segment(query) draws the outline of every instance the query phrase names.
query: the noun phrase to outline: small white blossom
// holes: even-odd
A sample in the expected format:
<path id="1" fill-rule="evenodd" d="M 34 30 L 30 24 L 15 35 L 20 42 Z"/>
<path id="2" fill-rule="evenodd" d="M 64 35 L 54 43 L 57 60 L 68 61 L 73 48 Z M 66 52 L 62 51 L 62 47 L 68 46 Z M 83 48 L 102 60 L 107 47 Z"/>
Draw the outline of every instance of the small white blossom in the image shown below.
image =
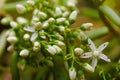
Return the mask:
<path id="1" fill-rule="evenodd" d="M 42 27 L 44 29 L 46 29 L 49 25 L 48 21 L 44 21 L 46 22 L 43 22 Z"/>
<path id="2" fill-rule="evenodd" d="M 25 12 L 26 10 L 26 9 L 23 5 L 19 4 L 17 4 L 16 7 L 17 12 L 21 14 Z"/>
<path id="3" fill-rule="evenodd" d="M 30 39 L 30 41 L 33 41 L 31 42 L 35 41 L 38 36 L 38 32 L 36 31 L 34 26 L 27 26 L 23 28 L 24 30 L 32 33 L 32 35 Z"/>
<path id="4" fill-rule="evenodd" d="M 85 53 L 80 56 L 82 58 L 88 58 L 92 57 L 92 66 L 94 70 L 97 65 L 98 60 L 99 58 L 108 62 L 112 61 L 109 59 L 108 58 L 108 57 L 101 52 L 106 48 L 109 43 L 110 42 L 106 42 L 101 45 L 97 48 L 96 48 L 94 44 L 91 40 L 92 39 L 88 39 L 88 43 L 92 51 L 90 52 Z"/>
<path id="5" fill-rule="evenodd" d="M 76 71 L 74 67 L 71 67 L 69 70 L 69 74 L 70 80 L 75 80 L 76 78 Z"/>
<path id="6" fill-rule="evenodd" d="M 22 49 L 24 50 L 20 51 L 19 55 L 23 57 L 27 57 L 29 55 L 29 51 L 26 49 Z"/>
<path id="7" fill-rule="evenodd" d="M 61 41 L 57 40 L 55 41 L 59 47 L 64 48 L 65 47 L 65 43 Z"/>
<path id="8" fill-rule="evenodd" d="M 82 40 L 86 40 L 87 38 L 86 34 L 84 32 L 80 31 L 80 34 L 79 39 Z"/>

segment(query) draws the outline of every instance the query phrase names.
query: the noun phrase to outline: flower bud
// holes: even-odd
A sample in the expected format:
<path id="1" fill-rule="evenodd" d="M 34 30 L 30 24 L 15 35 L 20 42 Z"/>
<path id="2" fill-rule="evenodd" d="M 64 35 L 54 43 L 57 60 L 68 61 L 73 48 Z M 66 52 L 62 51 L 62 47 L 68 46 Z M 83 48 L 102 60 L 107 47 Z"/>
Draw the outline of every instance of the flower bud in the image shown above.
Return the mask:
<path id="1" fill-rule="evenodd" d="M 65 11 L 62 16 L 66 18 L 67 17 L 69 16 L 69 12 L 67 11 Z"/>
<path id="2" fill-rule="evenodd" d="M 23 39 L 26 41 L 30 40 L 30 35 L 28 34 L 24 34 Z"/>
<path id="3" fill-rule="evenodd" d="M 70 80 L 75 80 L 76 78 L 76 71 L 74 67 L 71 67 L 69 70 L 69 74 Z"/>
<path id="4" fill-rule="evenodd" d="M 64 48 L 65 47 L 65 43 L 64 43 L 61 41 L 57 40 L 55 41 L 59 47 Z"/>
<path id="5" fill-rule="evenodd" d="M 74 50 L 75 54 L 79 56 L 84 52 L 83 49 L 79 48 L 75 48 Z"/>
<path id="6" fill-rule="evenodd" d="M 87 38 L 87 36 L 82 32 L 80 32 L 80 39 L 82 40 L 86 40 Z"/>
<path id="7" fill-rule="evenodd" d="M 14 36 L 9 36 L 7 39 L 7 41 L 11 44 L 15 44 L 17 42 L 17 38 Z"/>
<path id="8" fill-rule="evenodd" d="M 15 21 L 11 21 L 10 24 L 11 27 L 13 28 L 17 28 L 18 25 Z"/>
<path id="9" fill-rule="evenodd" d="M 36 30 L 40 30 L 42 25 L 42 23 L 40 22 L 38 22 L 34 24 Z"/>
<path id="10" fill-rule="evenodd" d="M 70 7 L 75 7 L 75 3 L 71 2 L 72 1 L 68 1 L 67 6 Z"/>
<path id="11" fill-rule="evenodd" d="M 94 72 L 94 70 L 92 66 L 91 66 L 87 63 L 86 62 L 83 66 L 87 71 Z"/>
<path id="12" fill-rule="evenodd" d="M 6 17 L 1 19 L 1 23 L 4 25 L 8 25 L 10 22 L 11 21 L 13 20 L 9 17 Z"/>
<path id="13" fill-rule="evenodd" d="M 47 50 L 51 55 L 55 55 L 57 51 L 56 50 L 53 46 L 49 45 L 48 46 Z"/>
<path id="14" fill-rule="evenodd" d="M 55 19 L 53 18 L 49 18 L 48 21 L 51 25 L 52 24 L 55 22 Z"/>
<path id="15" fill-rule="evenodd" d="M 66 20 L 66 18 L 57 18 L 56 21 L 57 24 L 61 24 L 65 22 Z"/>
<path id="16" fill-rule="evenodd" d="M 42 19 L 46 19 L 47 18 L 47 14 L 41 11 L 38 12 L 38 17 Z"/>
<path id="17" fill-rule="evenodd" d="M 46 22 L 43 22 L 42 27 L 44 29 L 48 27 L 49 25 L 48 21 L 44 21 Z"/>
<path id="18" fill-rule="evenodd" d="M 55 45 L 52 46 L 56 49 L 56 53 L 58 53 L 62 51 L 63 50 L 59 47 Z"/>
<path id="19" fill-rule="evenodd" d="M 33 24 L 37 22 L 39 22 L 39 18 L 35 16 L 32 17 L 32 22 Z"/>
<path id="20" fill-rule="evenodd" d="M 76 10 L 72 12 L 69 17 L 70 22 L 72 23 L 76 20 L 77 16 L 77 14 L 78 14 Z"/>
<path id="21" fill-rule="evenodd" d="M 31 6 L 32 6 L 36 3 L 32 0 L 27 0 L 27 4 Z"/>
<path id="22" fill-rule="evenodd" d="M 60 8 L 58 7 L 56 7 L 55 12 L 56 17 L 58 17 L 62 15 L 62 12 Z"/>
<path id="23" fill-rule="evenodd" d="M 22 17 L 18 17 L 17 20 L 18 23 L 22 25 L 29 23 L 28 22 L 28 20 Z"/>
<path id="24" fill-rule="evenodd" d="M 17 4 L 16 7 L 17 12 L 20 14 L 24 13 L 26 10 L 26 9 L 23 5 L 19 4 Z"/>
<path id="25" fill-rule="evenodd" d="M 59 26 L 59 31 L 61 32 L 65 32 L 65 27 L 63 26 Z"/>
<path id="26" fill-rule="evenodd" d="M 7 51 L 12 52 L 14 51 L 14 45 L 10 45 L 9 47 L 8 45 Z"/>
<path id="27" fill-rule="evenodd" d="M 37 41 L 36 40 L 33 44 L 34 47 L 39 47 L 40 49 L 40 43 Z"/>
<path id="28" fill-rule="evenodd" d="M 27 57 L 29 55 L 29 51 L 26 49 L 22 49 L 24 50 L 20 51 L 19 55 L 23 57 Z"/>
<path id="29" fill-rule="evenodd" d="M 93 26 L 93 24 L 91 23 L 83 23 L 80 27 L 80 29 L 85 30 L 90 30 Z"/>

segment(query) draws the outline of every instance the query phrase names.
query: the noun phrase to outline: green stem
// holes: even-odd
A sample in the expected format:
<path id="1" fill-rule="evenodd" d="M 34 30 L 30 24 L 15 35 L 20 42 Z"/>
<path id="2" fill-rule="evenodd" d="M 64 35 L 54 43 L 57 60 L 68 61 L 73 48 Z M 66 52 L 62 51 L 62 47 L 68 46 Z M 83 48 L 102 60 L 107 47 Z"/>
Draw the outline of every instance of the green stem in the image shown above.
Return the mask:
<path id="1" fill-rule="evenodd" d="M 53 57 L 54 66 L 53 69 L 54 76 L 54 80 L 69 80 L 68 72 L 65 66 L 64 60 L 63 56 L 57 56 L 57 55 Z"/>
<path id="2" fill-rule="evenodd" d="M 101 37 L 109 33 L 109 31 L 107 27 L 104 27 L 97 29 L 93 31 L 90 31 L 92 32 L 88 34 L 88 38 L 89 37 L 92 39 L 96 39 Z"/>
<path id="3" fill-rule="evenodd" d="M 19 70 L 17 66 L 18 58 L 18 53 L 14 51 L 11 58 L 11 68 L 12 80 L 20 80 Z"/>

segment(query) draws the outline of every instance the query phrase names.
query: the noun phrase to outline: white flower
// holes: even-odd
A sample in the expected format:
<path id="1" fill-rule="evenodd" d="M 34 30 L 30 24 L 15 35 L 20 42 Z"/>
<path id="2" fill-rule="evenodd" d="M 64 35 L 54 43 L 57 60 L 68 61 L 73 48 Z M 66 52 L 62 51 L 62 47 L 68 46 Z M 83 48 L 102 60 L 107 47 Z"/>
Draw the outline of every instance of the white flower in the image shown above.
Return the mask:
<path id="1" fill-rule="evenodd" d="M 76 78 L 76 71 L 74 67 L 71 67 L 69 70 L 69 74 L 70 80 L 75 80 Z"/>
<path id="2" fill-rule="evenodd" d="M 106 48 L 109 43 L 110 42 L 106 42 L 101 45 L 97 48 L 96 48 L 94 44 L 91 40 L 92 39 L 88 39 L 88 43 L 92 51 L 90 52 L 85 53 L 80 56 L 82 58 L 88 58 L 92 57 L 92 66 L 94 70 L 96 66 L 99 58 L 108 62 L 112 61 L 110 59 L 109 60 L 107 56 L 102 53 L 102 51 Z"/>
<path id="3" fill-rule="evenodd" d="M 56 21 L 57 24 L 61 24 L 65 22 L 66 20 L 66 18 L 57 18 Z"/>
<path id="4" fill-rule="evenodd" d="M 17 21 L 18 23 L 23 25 L 28 23 L 28 20 L 23 17 L 17 17 Z"/>
<path id="5" fill-rule="evenodd" d="M 15 21 L 11 21 L 10 24 L 11 27 L 13 28 L 17 28 L 18 25 Z"/>
<path id="6" fill-rule="evenodd" d="M 24 30 L 32 33 L 32 35 L 30 39 L 30 41 L 33 41 L 31 42 L 35 41 L 38 36 L 38 32 L 36 31 L 34 26 L 27 26 L 23 28 Z"/>
<path id="7" fill-rule="evenodd" d="M 56 7 L 55 12 L 56 17 L 63 15 L 62 14 L 62 12 L 60 8 L 58 7 Z"/>
<path id="8" fill-rule="evenodd" d="M 23 38 L 26 42 L 27 41 L 30 39 L 30 35 L 28 34 L 24 34 Z"/>
<path id="9" fill-rule="evenodd" d="M 14 36 L 9 36 L 7 39 L 7 41 L 11 44 L 15 44 L 17 42 L 17 38 Z"/>
<path id="10" fill-rule="evenodd" d="M 90 30 L 93 26 L 93 24 L 91 23 L 83 23 L 81 26 L 82 29 L 85 30 Z"/>
<path id="11" fill-rule="evenodd" d="M 27 3 L 28 5 L 32 6 L 36 3 L 34 1 L 30 0 L 28 0 Z"/>

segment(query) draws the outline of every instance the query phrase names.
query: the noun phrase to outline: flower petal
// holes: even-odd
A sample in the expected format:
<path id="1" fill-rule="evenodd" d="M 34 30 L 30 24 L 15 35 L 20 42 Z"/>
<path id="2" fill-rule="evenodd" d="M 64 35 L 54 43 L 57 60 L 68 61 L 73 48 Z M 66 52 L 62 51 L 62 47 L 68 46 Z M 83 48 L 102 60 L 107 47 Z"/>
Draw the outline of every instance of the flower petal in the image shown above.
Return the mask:
<path id="1" fill-rule="evenodd" d="M 88 53 L 84 53 L 79 57 L 82 58 L 88 58 L 92 56 L 92 52 L 86 52 Z"/>
<path id="2" fill-rule="evenodd" d="M 108 62 L 112 61 L 105 55 L 104 54 L 100 54 L 99 57 L 100 58 L 103 60 L 107 61 Z"/>
<path id="3" fill-rule="evenodd" d="M 36 32 L 32 34 L 30 41 L 33 41 L 31 42 L 36 41 L 34 40 L 38 37 L 38 33 Z"/>
<path id="4" fill-rule="evenodd" d="M 35 28 L 31 26 L 32 27 L 29 26 L 27 26 L 23 28 L 25 31 L 31 32 L 35 32 Z"/>
<path id="5" fill-rule="evenodd" d="M 94 70 L 97 65 L 97 61 L 98 62 L 97 58 L 93 58 L 92 61 L 92 66 Z"/>
<path id="6" fill-rule="evenodd" d="M 104 50 L 102 49 L 105 49 L 109 43 L 110 42 L 104 42 L 106 43 L 101 44 L 98 48 L 97 50 L 101 52 L 102 51 Z"/>
<path id="7" fill-rule="evenodd" d="M 88 43 L 92 51 L 93 49 L 93 51 L 96 50 L 96 48 L 94 44 L 91 39 L 88 39 Z"/>

